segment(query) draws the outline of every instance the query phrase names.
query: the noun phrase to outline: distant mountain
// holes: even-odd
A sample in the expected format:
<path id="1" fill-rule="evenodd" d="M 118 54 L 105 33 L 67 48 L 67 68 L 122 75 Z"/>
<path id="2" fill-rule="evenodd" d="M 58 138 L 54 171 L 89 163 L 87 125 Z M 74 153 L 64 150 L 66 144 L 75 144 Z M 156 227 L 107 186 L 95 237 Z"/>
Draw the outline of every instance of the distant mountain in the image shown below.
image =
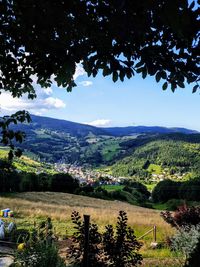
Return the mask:
<path id="1" fill-rule="evenodd" d="M 111 165 L 127 156 L 132 155 L 133 150 L 154 140 L 169 140 L 191 142 L 200 142 L 200 134 L 194 134 L 196 131 L 180 128 L 150 127 L 140 126 L 105 128 L 100 128 L 78 123 L 51 118 L 32 115 L 32 122 L 29 124 L 20 124 L 14 127 L 15 129 L 24 131 L 26 134 L 26 140 L 19 146 L 35 158 L 39 160 L 53 163 L 58 162 L 71 163 L 79 165 L 83 165 L 85 164 L 94 166 L 107 165 Z"/>
<path id="2" fill-rule="evenodd" d="M 129 126 L 127 127 L 118 127 L 104 128 L 104 129 L 107 133 L 112 135 L 115 136 L 126 136 L 130 135 L 139 134 L 152 133 L 150 134 L 156 133 L 163 134 L 174 133 L 178 133 L 191 134 L 198 133 L 198 131 L 188 129 L 184 128 L 171 128 L 155 126 Z"/>
<path id="3" fill-rule="evenodd" d="M 31 115 L 32 121 L 30 124 L 25 124 L 17 126 L 18 127 L 26 132 L 31 130 L 46 129 L 53 131 L 59 132 L 63 132 L 72 136 L 76 136 L 83 137 L 87 136 L 88 134 L 101 135 L 111 135 L 105 131 L 101 128 L 99 128 L 92 126 L 64 120 L 46 117 L 41 116 Z"/>
<path id="4" fill-rule="evenodd" d="M 64 120 L 41 116 L 31 115 L 32 123 L 28 124 L 20 125 L 20 128 L 24 130 L 46 129 L 59 132 L 64 132 L 69 134 L 72 136 L 78 136 L 83 137 L 89 134 L 93 134 L 97 136 L 99 135 L 124 136 L 132 135 L 137 134 L 153 134 L 157 133 L 160 134 L 179 133 L 190 134 L 199 133 L 198 131 L 184 128 L 171 128 L 156 126 L 139 126 L 117 127 L 111 127 L 105 128 L 95 127 L 90 125 Z"/>

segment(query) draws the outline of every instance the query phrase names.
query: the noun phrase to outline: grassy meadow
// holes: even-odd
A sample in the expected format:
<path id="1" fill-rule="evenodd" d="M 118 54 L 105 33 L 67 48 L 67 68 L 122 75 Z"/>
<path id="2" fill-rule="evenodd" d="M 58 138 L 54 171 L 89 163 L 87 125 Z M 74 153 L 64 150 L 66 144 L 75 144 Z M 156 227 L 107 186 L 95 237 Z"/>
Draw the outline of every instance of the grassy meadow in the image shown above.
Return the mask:
<path id="1" fill-rule="evenodd" d="M 157 226 L 157 240 L 161 242 L 165 241 L 166 237 L 171 235 L 175 232 L 169 225 L 164 222 L 160 216 L 160 212 L 152 209 L 143 208 L 118 201 L 108 201 L 70 194 L 65 193 L 43 192 L 30 192 L 26 193 L 11 194 L 6 196 L 0 196 L 0 209 L 6 208 L 8 207 L 16 213 L 15 220 L 19 228 L 29 228 L 33 226 L 34 220 L 37 224 L 48 216 L 52 218 L 56 233 L 60 235 L 70 237 L 73 232 L 73 227 L 70 216 L 73 210 L 79 211 L 81 215 L 86 214 L 91 215 L 91 221 L 98 224 L 100 231 L 103 231 L 105 225 L 110 224 L 115 224 L 116 222 L 119 210 L 123 210 L 127 212 L 129 225 L 133 227 L 138 238 L 141 236 L 155 225 Z M 175 256 L 168 248 L 156 249 L 150 249 L 150 245 L 153 240 L 152 233 L 140 240 L 143 244 L 141 251 L 144 258 L 144 266 L 181 266 L 179 265 L 175 265 Z M 166 261 L 168 261 L 168 265 L 166 265 Z"/>

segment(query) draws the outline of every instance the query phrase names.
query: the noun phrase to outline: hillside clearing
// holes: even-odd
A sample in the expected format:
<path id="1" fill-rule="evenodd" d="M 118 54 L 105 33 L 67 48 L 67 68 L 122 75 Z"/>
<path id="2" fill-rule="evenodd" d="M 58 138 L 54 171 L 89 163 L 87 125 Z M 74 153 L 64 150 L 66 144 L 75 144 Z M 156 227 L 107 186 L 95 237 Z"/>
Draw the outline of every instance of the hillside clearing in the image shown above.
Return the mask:
<path id="1" fill-rule="evenodd" d="M 98 224 L 101 232 L 103 231 L 105 224 L 115 224 L 116 222 L 119 210 L 123 210 L 127 212 L 129 225 L 133 227 L 137 238 L 141 236 L 155 225 L 157 226 L 157 237 L 158 241 L 165 241 L 165 238 L 173 234 L 173 230 L 169 225 L 164 222 L 160 216 L 160 212 L 155 210 L 140 207 L 117 201 L 109 201 L 82 196 L 64 193 L 44 192 L 29 192 L 25 193 L 10 194 L 7 196 L 0 196 L 0 209 L 8 207 L 16 212 L 16 222 L 19 227 L 29 228 L 29 227 L 33 226 L 34 221 L 39 222 L 49 215 L 52 219 L 56 232 L 64 236 L 69 236 L 73 233 L 73 228 L 70 217 L 73 210 L 79 211 L 81 215 L 86 214 L 91 215 L 91 221 Z M 144 257 L 151 258 L 170 258 L 174 256 L 172 254 L 167 248 L 155 250 L 149 248 L 150 244 L 152 241 L 152 233 L 143 239 L 144 244 L 141 250 Z"/>

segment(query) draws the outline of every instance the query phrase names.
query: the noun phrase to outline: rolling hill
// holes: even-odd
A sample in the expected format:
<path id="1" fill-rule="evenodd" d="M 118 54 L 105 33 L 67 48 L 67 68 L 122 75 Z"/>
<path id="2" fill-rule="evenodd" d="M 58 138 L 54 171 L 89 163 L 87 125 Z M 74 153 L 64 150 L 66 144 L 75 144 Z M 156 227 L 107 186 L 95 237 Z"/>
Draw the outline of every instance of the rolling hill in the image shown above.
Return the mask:
<path id="1" fill-rule="evenodd" d="M 155 139 L 150 139 L 144 144 L 134 147 L 133 142 L 132 143 L 132 147 L 130 144 L 129 150 L 131 151 L 129 155 L 119 160 L 114 164 L 110 167 L 110 171 L 117 176 L 135 177 L 139 177 L 140 179 L 147 180 L 153 176 L 156 181 L 156 178 L 161 179 L 165 177 L 172 178 L 182 179 L 187 177 L 190 173 L 199 173 L 200 167 L 200 139 L 197 144 L 197 142 L 192 142 L 181 140 L 181 135 L 179 136 L 179 140 L 172 138 L 175 136 L 171 135 L 166 138 L 166 136 L 159 136 Z"/>
<path id="2" fill-rule="evenodd" d="M 28 124 L 18 125 L 17 128 L 23 130 L 26 134 L 26 140 L 22 143 L 21 147 L 27 153 L 31 154 L 34 158 L 42 161 L 54 163 L 59 162 L 96 167 L 109 166 L 109 171 L 115 175 L 126 176 L 135 176 L 145 179 L 155 173 L 158 175 L 166 173 L 170 175 L 174 173 L 182 175 L 198 170 L 200 159 L 199 155 L 200 145 L 200 134 L 195 131 L 183 128 L 147 127 L 143 126 L 107 128 L 100 128 L 68 121 L 32 115 L 32 123 Z"/>

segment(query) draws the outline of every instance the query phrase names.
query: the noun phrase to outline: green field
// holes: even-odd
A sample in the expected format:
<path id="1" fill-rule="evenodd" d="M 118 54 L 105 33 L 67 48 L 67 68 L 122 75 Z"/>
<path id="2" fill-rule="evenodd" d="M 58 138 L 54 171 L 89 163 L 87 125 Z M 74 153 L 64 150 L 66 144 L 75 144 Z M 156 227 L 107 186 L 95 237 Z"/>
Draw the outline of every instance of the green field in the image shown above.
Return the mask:
<path id="1" fill-rule="evenodd" d="M 162 172 L 162 170 L 161 166 L 154 164 L 150 164 L 147 170 L 151 173 L 157 174 L 161 174 Z"/>
<path id="2" fill-rule="evenodd" d="M 108 191 L 112 191 L 121 190 L 125 187 L 122 185 L 102 185 L 101 187 L 106 190 Z"/>
<path id="3" fill-rule="evenodd" d="M 20 171 L 29 172 L 33 172 L 35 173 L 40 172 L 51 173 L 55 173 L 55 171 L 52 166 L 51 164 L 43 163 L 40 162 L 32 159 L 30 157 L 26 156 L 26 153 L 25 153 L 19 158 L 15 157 L 13 161 L 13 167 L 19 170 Z M 0 159 L 2 159 L 7 160 L 8 156 L 9 149 L 4 147 L 0 147 Z"/>

